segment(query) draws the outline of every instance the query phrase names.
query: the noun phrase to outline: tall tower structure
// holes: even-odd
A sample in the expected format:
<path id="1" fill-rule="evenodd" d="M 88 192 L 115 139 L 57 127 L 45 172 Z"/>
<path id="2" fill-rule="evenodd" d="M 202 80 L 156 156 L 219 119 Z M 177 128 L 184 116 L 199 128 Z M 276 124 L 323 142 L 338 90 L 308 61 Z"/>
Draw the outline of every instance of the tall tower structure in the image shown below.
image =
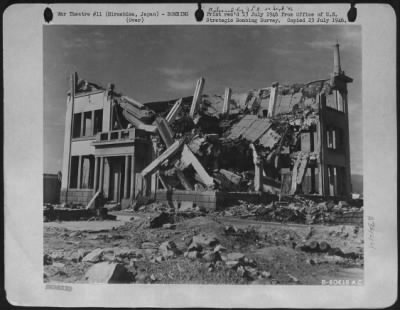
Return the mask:
<path id="1" fill-rule="evenodd" d="M 319 168 L 321 172 L 320 175 L 320 191 L 325 196 L 340 196 L 348 198 L 351 194 L 350 142 L 348 98 L 347 84 L 354 80 L 347 76 L 341 67 L 339 44 L 334 44 L 333 55 L 333 71 L 329 83 L 329 90 L 320 94 L 320 136 L 321 140 L 320 147 L 321 159 Z"/>

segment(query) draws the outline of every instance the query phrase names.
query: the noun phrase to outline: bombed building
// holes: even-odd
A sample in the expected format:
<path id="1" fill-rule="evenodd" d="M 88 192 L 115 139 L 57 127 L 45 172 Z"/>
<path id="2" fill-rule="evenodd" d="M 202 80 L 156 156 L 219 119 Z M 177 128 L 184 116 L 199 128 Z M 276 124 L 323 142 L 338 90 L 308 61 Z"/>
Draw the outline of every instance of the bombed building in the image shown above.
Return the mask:
<path id="1" fill-rule="evenodd" d="M 118 93 L 112 83 L 105 87 L 80 79 L 76 73 L 72 75 L 67 99 L 61 193 L 61 202 L 91 204 L 101 195 L 107 202 L 120 203 L 123 208 L 129 207 L 139 197 L 153 197 L 160 200 L 191 201 L 213 208 L 219 202 L 229 199 L 230 195 L 248 195 L 262 193 L 279 196 L 300 194 L 314 196 L 347 198 L 351 193 L 348 102 L 347 97 L 347 84 L 353 82 L 341 68 L 338 43 L 333 49 L 333 72 L 318 80 L 288 85 L 275 82 L 271 86 L 238 94 L 228 86 L 221 95 L 211 95 L 204 92 L 206 80 L 201 77 L 197 82 L 193 96 L 155 102 L 141 103 L 127 95 Z"/>

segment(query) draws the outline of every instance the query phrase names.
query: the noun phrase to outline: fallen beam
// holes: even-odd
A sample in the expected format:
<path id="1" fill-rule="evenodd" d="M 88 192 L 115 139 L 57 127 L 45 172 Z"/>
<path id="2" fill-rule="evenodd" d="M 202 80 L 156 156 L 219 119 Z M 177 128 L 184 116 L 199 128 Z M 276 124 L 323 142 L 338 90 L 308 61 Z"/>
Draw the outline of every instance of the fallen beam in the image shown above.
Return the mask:
<path id="1" fill-rule="evenodd" d="M 168 123 L 164 118 L 160 117 L 159 116 L 156 120 L 156 125 L 159 133 L 162 139 L 166 145 L 168 147 L 172 145 L 174 141 L 173 136 L 174 135 Z"/>
<path id="2" fill-rule="evenodd" d="M 184 140 L 177 140 L 169 147 L 157 158 L 152 162 L 145 168 L 142 170 L 141 175 L 144 177 L 155 172 L 160 165 L 166 160 L 178 152 L 183 144 Z"/>
<path id="3" fill-rule="evenodd" d="M 187 166 L 191 164 L 205 185 L 209 186 L 213 186 L 214 184 L 214 179 L 211 177 L 209 175 L 197 158 L 192 152 L 187 145 L 184 145 L 182 153 L 181 161 L 183 165 Z"/>
<path id="4" fill-rule="evenodd" d="M 176 102 L 169 112 L 165 119 L 168 123 L 169 124 L 171 124 L 175 119 L 181 109 L 182 103 L 182 98 L 176 101 Z"/>
<path id="5" fill-rule="evenodd" d="M 144 123 L 140 120 L 134 116 L 126 110 L 123 110 L 122 113 L 125 118 L 136 128 L 143 130 L 150 133 L 156 133 L 157 131 L 157 127 L 153 125 L 149 125 Z"/>
<path id="6" fill-rule="evenodd" d="M 96 199 L 99 195 L 101 191 L 102 190 L 98 190 L 94 195 L 85 208 L 87 210 L 91 208 L 94 203 Z"/>

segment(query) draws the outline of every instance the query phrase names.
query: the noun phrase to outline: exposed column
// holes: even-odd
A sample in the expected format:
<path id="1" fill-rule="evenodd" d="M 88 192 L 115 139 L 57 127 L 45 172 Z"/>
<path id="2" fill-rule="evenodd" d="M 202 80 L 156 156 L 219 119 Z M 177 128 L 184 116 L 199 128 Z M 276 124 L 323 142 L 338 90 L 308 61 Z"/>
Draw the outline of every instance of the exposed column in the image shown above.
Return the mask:
<path id="1" fill-rule="evenodd" d="M 85 120 L 84 119 L 85 117 L 83 112 L 79 114 L 81 115 L 80 133 L 81 138 L 82 137 L 87 135 L 86 131 L 85 133 L 84 130 L 85 125 L 84 122 Z"/>
<path id="2" fill-rule="evenodd" d="M 104 157 L 100 157 L 100 170 L 99 185 L 99 189 L 102 193 L 103 189 L 103 183 L 104 179 L 103 181 L 104 173 Z"/>
<path id="3" fill-rule="evenodd" d="M 201 101 L 202 92 L 203 90 L 205 81 L 204 78 L 200 78 L 197 82 L 196 87 L 194 94 L 192 103 L 189 114 L 191 118 L 193 118 L 196 112 Z"/>
<path id="4" fill-rule="evenodd" d="M 92 123 L 90 135 L 91 136 L 95 135 L 94 134 L 94 121 L 95 113 L 94 109 L 91 113 L 91 125 Z"/>
<path id="5" fill-rule="evenodd" d="M 125 156 L 125 160 L 124 183 L 124 198 L 128 198 L 128 177 L 129 169 L 128 171 L 129 160 L 129 156 L 127 155 Z"/>
<path id="6" fill-rule="evenodd" d="M 223 105 L 223 109 L 222 114 L 225 115 L 229 115 L 230 107 L 231 89 L 232 88 L 225 88 L 224 100 Z"/>
<path id="7" fill-rule="evenodd" d="M 130 185 L 130 198 L 133 199 L 134 199 L 135 189 L 135 167 L 134 162 L 135 164 L 135 159 L 134 152 L 132 156 L 129 157 L 131 158 L 130 173 L 131 180 Z"/>
<path id="8" fill-rule="evenodd" d="M 68 200 L 67 195 L 69 194 L 67 193 L 69 186 L 70 170 L 71 144 L 72 128 L 73 124 L 72 123 L 74 107 L 74 103 L 75 89 L 77 77 L 76 73 L 72 74 L 70 79 L 71 87 L 70 94 L 67 100 L 67 105 L 65 122 L 64 143 L 63 161 L 62 170 L 62 175 L 61 190 L 66 190 L 66 200 Z"/>
<path id="9" fill-rule="evenodd" d="M 255 170 L 254 179 L 254 190 L 257 192 L 262 192 L 263 190 L 263 165 L 262 160 L 259 155 L 258 155 L 254 145 L 250 144 L 253 154 L 253 161 Z"/>
<path id="10" fill-rule="evenodd" d="M 279 84 L 276 82 L 272 84 L 270 95 L 268 111 L 268 117 L 274 117 L 276 105 L 278 95 L 277 93 Z"/>
<path id="11" fill-rule="evenodd" d="M 81 187 L 81 179 L 82 163 L 82 156 L 79 156 L 78 169 L 78 177 L 77 188 L 80 189 Z"/>
<path id="12" fill-rule="evenodd" d="M 182 98 L 180 98 L 174 105 L 169 112 L 165 119 L 169 123 L 167 124 L 171 124 L 174 121 L 180 110 L 182 105 Z"/>
<path id="13" fill-rule="evenodd" d="M 94 176 L 94 187 L 93 192 L 95 193 L 97 192 L 98 184 L 99 184 L 98 179 L 99 158 L 97 157 L 95 157 L 95 161 Z"/>

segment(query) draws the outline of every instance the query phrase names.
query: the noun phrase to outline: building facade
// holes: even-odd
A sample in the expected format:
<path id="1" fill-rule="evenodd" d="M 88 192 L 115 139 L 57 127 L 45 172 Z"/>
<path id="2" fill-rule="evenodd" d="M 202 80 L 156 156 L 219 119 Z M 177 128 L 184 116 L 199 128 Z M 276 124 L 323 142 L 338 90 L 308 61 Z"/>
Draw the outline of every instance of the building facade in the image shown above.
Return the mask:
<path id="1" fill-rule="evenodd" d="M 173 134 L 166 121 L 155 120 L 155 114 L 177 116 L 179 111 L 186 110 L 186 115 L 194 119 L 199 107 L 203 105 L 212 111 L 221 109 L 218 120 L 224 122 L 236 106 L 243 116 L 227 130 L 226 139 L 246 139 L 257 147 L 253 153 L 261 158 L 254 161 L 256 178 L 254 190 L 278 192 L 284 195 L 305 194 L 348 198 L 351 194 L 350 143 L 347 84 L 353 82 L 341 68 L 339 47 L 336 43 L 333 54 L 333 71 L 330 77 L 287 89 L 276 83 L 268 88 L 241 94 L 232 94 L 230 89 L 225 90 L 225 97 L 212 98 L 202 94 L 205 79 L 200 79 L 193 96 L 170 101 L 142 104 L 115 92 L 112 83 L 106 89 L 78 78 L 76 73 L 71 76 L 71 86 L 67 100 L 61 192 L 61 202 L 88 203 L 96 193 L 101 193 L 106 201 L 128 205 L 141 193 L 148 194 L 166 186 L 156 171 L 144 179 L 141 173 L 160 153 L 154 139 L 160 136 L 167 146 L 173 143 Z M 282 133 L 276 128 L 280 126 L 286 128 Z M 288 129 L 293 134 L 287 138 Z M 212 120 L 209 115 L 203 119 Z M 281 186 L 276 190 L 278 182 Z"/>

